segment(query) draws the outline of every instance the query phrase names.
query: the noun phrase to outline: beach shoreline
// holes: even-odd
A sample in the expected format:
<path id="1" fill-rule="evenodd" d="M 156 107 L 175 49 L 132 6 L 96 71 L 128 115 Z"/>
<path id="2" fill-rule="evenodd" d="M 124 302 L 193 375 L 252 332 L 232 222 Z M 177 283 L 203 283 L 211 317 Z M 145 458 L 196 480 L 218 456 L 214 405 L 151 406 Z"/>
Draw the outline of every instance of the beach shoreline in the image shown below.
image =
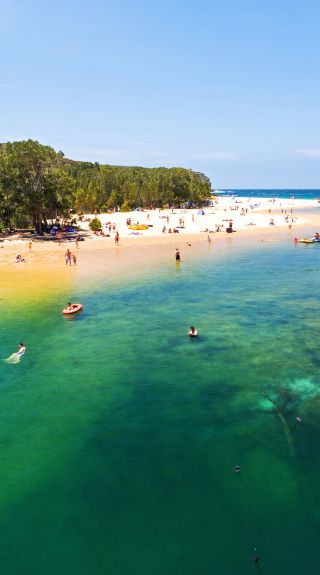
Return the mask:
<path id="1" fill-rule="evenodd" d="M 174 261 L 175 248 L 179 249 L 185 261 L 197 258 L 212 250 L 222 255 L 230 250 L 230 246 L 248 249 L 263 242 L 293 242 L 295 237 L 310 236 L 316 232 L 318 219 L 317 212 L 319 205 L 316 200 L 274 200 L 270 198 L 262 201 L 250 198 L 219 198 L 217 204 L 202 210 L 203 214 L 198 210 L 163 210 L 139 211 L 126 213 L 98 214 L 104 229 L 109 233 L 106 223 L 110 221 L 111 229 L 109 237 L 96 235 L 88 230 L 89 222 L 80 222 L 81 229 L 85 231 L 86 237 L 85 241 L 51 241 L 37 240 L 31 243 L 28 237 L 21 239 L 17 236 L 4 239 L 0 245 L 0 273 L 2 298 L 10 293 L 20 294 L 30 289 L 36 298 L 69 286 L 102 277 L 109 279 L 128 276 L 144 269 L 163 264 L 167 261 Z M 152 227 L 137 234 L 132 234 L 126 223 L 129 217 L 134 222 L 149 223 Z M 77 256 L 77 265 L 65 265 L 65 253 L 68 249 Z M 15 263 L 16 254 L 21 254 L 26 263 Z M 167 233 L 170 225 L 178 229 L 180 233 Z M 115 242 L 116 230 L 120 236 L 118 246 Z M 227 233 L 226 228 L 230 226 L 231 221 L 233 233 Z M 96 217 L 92 214 L 82 217 L 87 220 Z M 177 228 L 181 222 L 185 226 Z M 270 218 L 275 224 L 270 225 Z M 255 203 L 254 209 L 249 207 Z M 162 231 L 165 225 L 166 231 Z"/>

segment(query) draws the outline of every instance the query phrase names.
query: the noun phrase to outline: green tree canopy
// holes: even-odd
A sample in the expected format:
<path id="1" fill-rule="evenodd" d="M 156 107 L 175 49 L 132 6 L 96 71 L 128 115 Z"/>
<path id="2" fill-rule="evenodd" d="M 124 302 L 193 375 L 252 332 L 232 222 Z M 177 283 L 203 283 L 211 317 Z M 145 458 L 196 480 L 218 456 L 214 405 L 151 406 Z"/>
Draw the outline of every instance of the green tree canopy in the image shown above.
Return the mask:
<path id="1" fill-rule="evenodd" d="M 64 158 L 63 152 L 56 152 L 52 147 L 41 145 L 38 141 L 29 140 L 18 142 L 10 142 L 0 145 L 0 223 L 7 227 L 32 224 L 39 232 L 48 220 L 61 216 L 66 216 L 71 208 L 84 212 L 101 211 L 114 208 L 127 209 L 138 207 L 161 207 L 165 205 L 177 206 L 188 204 L 199 206 L 210 197 L 211 184 L 209 179 L 203 174 L 182 168 L 151 168 L 105 165 L 88 162 L 78 162 Z"/>

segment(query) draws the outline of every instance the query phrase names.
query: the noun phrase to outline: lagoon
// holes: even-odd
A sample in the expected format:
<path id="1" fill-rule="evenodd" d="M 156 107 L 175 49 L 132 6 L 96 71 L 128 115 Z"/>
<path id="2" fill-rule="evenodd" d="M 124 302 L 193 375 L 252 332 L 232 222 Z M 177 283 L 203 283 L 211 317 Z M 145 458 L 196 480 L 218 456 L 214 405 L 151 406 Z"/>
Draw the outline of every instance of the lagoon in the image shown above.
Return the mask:
<path id="1" fill-rule="evenodd" d="M 23 304 L 3 299 L 0 314 L 1 351 L 5 359 L 22 339 L 28 350 L 19 365 L 0 364 L 1 448 L 0 533 L 0 563 L 3 574 L 57 574 L 170 575 L 245 574 L 258 567 L 263 573 L 313 573 L 317 571 L 317 533 L 320 509 L 319 422 L 320 395 L 319 374 L 319 245 L 301 246 L 285 241 L 252 245 L 233 245 L 221 255 L 214 246 L 177 266 L 172 261 L 137 270 L 137 274 L 111 282 L 102 278 L 93 283 L 74 283 L 72 299 L 84 302 L 85 310 L 80 316 L 68 320 L 60 315 L 71 289 Z M 186 335 L 190 325 L 196 325 L 201 336 L 191 341 Z M 261 557 L 257 567 L 250 559 L 253 554 Z M 238 464 L 242 470 L 237 474 L 232 470 Z"/>

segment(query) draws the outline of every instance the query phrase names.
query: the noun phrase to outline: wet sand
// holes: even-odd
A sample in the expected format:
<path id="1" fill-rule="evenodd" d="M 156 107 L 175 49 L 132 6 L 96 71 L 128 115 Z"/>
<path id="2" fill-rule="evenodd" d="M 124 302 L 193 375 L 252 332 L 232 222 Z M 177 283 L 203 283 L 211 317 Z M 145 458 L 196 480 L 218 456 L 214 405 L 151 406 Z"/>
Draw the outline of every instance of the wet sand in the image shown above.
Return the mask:
<path id="1" fill-rule="evenodd" d="M 250 214 L 250 221 L 256 220 L 258 225 L 239 228 L 236 223 L 241 216 L 233 217 L 235 233 L 229 234 L 224 231 L 218 233 L 194 232 L 192 226 L 188 226 L 178 234 L 166 234 L 135 236 L 120 234 L 119 245 L 115 245 L 114 237 L 97 237 L 92 234 L 84 241 L 78 243 L 66 241 L 60 244 L 56 241 L 34 241 L 30 250 L 27 239 L 21 240 L 14 237 L 1 243 L 0 252 L 0 275 L 1 287 L 0 291 L 2 299 L 22 297 L 36 298 L 71 287 L 84 281 L 113 280 L 119 277 L 148 274 L 152 268 L 166 264 L 171 260 L 174 264 L 175 248 L 179 249 L 183 260 L 187 262 L 195 258 L 200 258 L 213 251 L 220 257 L 234 249 L 263 249 L 263 244 L 273 242 L 293 242 L 295 237 L 312 236 L 318 229 L 319 219 L 316 206 L 308 204 L 294 208 L 295 221 L 290 231 L 288 225 L 260 225 L 269 220 L 270 214 L 263 211 L 258 214 Z M 77 265 L 65 266 L 65 253 L 68 248 L 77 255 Z M 25 258 L 25 263 L 14 263 L 17 252 Z M 273 218 L 284 218 L 274 208 Z M 193 210 L 183 216 L 191 220 Z M 227 211 L 222 214 L 229 218 L 234 212 Z M 123 220 L 126 214 L 113 214 Z"/>

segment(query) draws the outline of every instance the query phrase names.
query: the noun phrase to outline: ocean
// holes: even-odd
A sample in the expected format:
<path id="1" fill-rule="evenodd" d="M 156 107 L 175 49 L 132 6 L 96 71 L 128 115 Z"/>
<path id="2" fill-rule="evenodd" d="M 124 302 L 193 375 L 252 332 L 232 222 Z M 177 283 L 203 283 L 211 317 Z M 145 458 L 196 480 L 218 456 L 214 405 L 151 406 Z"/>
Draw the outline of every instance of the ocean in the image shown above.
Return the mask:
<path id="1" fill-rule="evenodd" d="M 288 199 L 292 198 L 299 199 L 310 199 L 312 200 L 320 198 L 320 189 L 305 189 L 307 190 L 299 189 L 226 189 L 224 190 L 215 190 L 215 193 L 222 194 L 232 195 L 238 197 L 266 198 L 271 198 Z"/>
<path id="2" fill-rule="evenodd" d="M 177 266 L 174 261 L 146 269 L 144 275 L 111 283 L 106 279 L 94 286 L 74 286 L 74 291 L 31 302 L 3 300 L 0 309 L 1 356 L 6 359 L 22 340 L 28 351 L 18 364 L 0 363 L 1 455 L 0 568 L 4 575 L 203 575 L 259 572 L 273 575 L 317 573 L 320 508 L 320 443 L 319 321 L 320 245 L 294 245 L 291 241 L 255 243 L 250 249 L 231 239 L 227 253 L 220 253 L 214 242 L 200 255 Z M 68 320 L 60 312 L 70 298 L 84 303 L 84 313 Z M 191 341 L 186 335 L 190 325 L 198 327 L 199 338 Z"/>

